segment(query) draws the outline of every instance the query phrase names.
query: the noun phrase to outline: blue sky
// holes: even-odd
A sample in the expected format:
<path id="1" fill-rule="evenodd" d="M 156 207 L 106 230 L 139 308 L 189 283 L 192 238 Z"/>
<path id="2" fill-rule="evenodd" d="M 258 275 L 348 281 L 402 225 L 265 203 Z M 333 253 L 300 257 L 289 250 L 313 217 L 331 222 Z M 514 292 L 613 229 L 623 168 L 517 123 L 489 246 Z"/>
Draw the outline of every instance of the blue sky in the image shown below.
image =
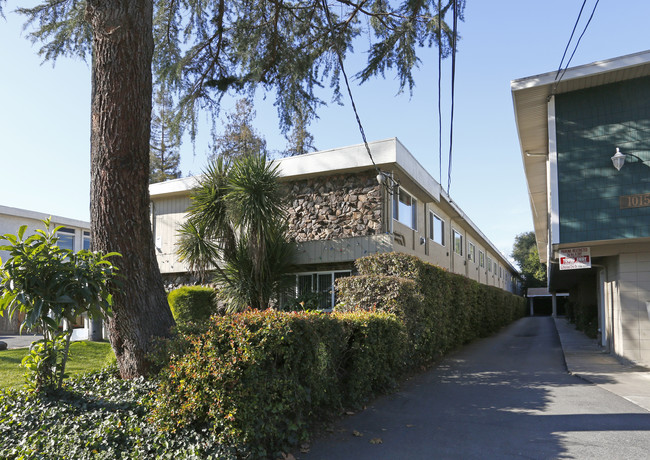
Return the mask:
<path id="1" fill-rule="evenodd" d="M 461 37 L 457 59 L 451 196 L 494 244 L 506 255 L 510 254 L 515 235 L 533 228 L 515 124 L 510 86 L 511 80 L 543 73 L 557 69 L 583 0 L 467 0 L 464 22 L 458 23 Z M 0 204 L 84 220 L 89 220 L 89 168 L 90 69 L 86 63 L 62 58 L 55 64 L 43 63 L 22 30 L 23 18 L 12 12 L 18 2 L 10 0 L 5 5 L 6 20 L 0 19 L 0 61 L 4 70 L 0 73 Z M 368 140 L 397 137 L 438 181 L 437 50 L 426 50 L 421 55 L 422 61 L 413 94 L 397 94 L 398 86 L 393 74 L 353 88 L 354 97 Z M 650 16 L 650 2 L 642 0 L 604 0 L 599 2 L 595 15 L 573 59 L 572 66 L 650 49 L 647 20 Z M 320 118 L 310 126 L 317 149 L 328 149 L 362 142 L 349 101 L 344 97 L 344 106 L 331 105 L 319 111 Z M 273 94 L 258 94 L 256 127 L 266 138 L 270 149 L 281 150 L 287 143 L 278 130 Z M 205 166 L 209 129 L 205 127 L 194 150 L 188 141 L 182 149 L 182 175 L 200 172 Z M 447 171 L 450 70 L 451 60 L 443 62 L 443 187 L 447 187 Z M 357 48 L 359 55 L 345 63 L 348 74 L 355 74 L 364 58 L 361 43 Z M 577 33 L 582 30 L 596 0 L 588 0 Z M 222 114 L 234 107 L 234 99 L 224 99 Z"/>

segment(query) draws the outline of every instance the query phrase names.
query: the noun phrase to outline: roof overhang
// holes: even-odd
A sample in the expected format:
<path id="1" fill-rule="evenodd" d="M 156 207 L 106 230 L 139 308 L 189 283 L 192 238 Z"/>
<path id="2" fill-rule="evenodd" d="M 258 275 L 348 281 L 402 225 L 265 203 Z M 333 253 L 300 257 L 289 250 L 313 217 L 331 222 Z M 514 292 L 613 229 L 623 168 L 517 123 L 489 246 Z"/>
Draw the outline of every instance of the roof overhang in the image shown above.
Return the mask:
<path id="1" fill-rule="evenodd" d="M 353 173 L 376 168 L 385 172 L 394 172 L 399 174 L 400 180 L 417 184 L 419 193 L 427 195 L 420 198 L 425 198 L 429 201 L 440 201 L 441 187 L 397 138 L 392 138 L 368 143 L 372 158 L 368 153 L 364 144 L 355 145 L 273 160 L 274 165 L 277 165 L 281 180 L 298 180 L 325 175 Z M 153 184 L 149 187 L 151 198 L 166 196 L 188 194 L 191 189 L 195 187 L 200 176 L 194 176 Z"/>
<path id="2" fill-rule="evenodd" d="M 549 233 L 548 210 L 547 157 L 549 150 L 549 134 L 548 102 L 553 95 L 614 83 L 650 75 L 650 50 L 634 54 L 596 62 L 568 69 L 561 77 L 560 83 L 556 85 L 556 71 L 539 75 L 513 80 L 511 86 L 515 114 L 515 118 L 524 169 L 526 176 L 529 198 L 540 259 L 544 262 L 548 263 L 548 241 Z"/>

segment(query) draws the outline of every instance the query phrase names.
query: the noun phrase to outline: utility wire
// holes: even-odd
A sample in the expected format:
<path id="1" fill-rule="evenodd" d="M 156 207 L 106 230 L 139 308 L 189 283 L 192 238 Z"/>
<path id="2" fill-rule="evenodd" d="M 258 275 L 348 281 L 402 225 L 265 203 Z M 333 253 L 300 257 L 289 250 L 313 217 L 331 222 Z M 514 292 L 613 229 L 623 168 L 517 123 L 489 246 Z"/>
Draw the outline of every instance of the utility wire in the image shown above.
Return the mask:
<path id="1" fill-rule="evenodd" d="M 449 153 L 448 164 L 447 194 L 449 196 L 450 191 L 452 164 L 453 138 L 454 107 L 455 81 L 456 48 L 457 34 L 457 21 L 458 17 L 457 4 L 457 0 L 453 0 L 453 20 L 452 43 L 452 63 L 451 86 L 451 104 L 450 127 Z"/>
<path id="2" fill-rule="evenodd" d="M 361 121 L 359 116 L 345 69 L 341 52 L 336 45 L 334 46 L 338 60 L 347 90 L 360 132 L 368 155 L 378 175 L 382 174 L 377 166 L 371 153 Z M 335 38 L 335 32 L 328 5 L 326 0 L 322 0 L 323 7 L 330 30 L 333 41 Z"/>
<path id="3" fill-rule="evenodd" d="M 441 0 L 438 0 L 438 29 L 437 33 L 438 39 L 438 122 L 439 144 L 438 152 L 439 160 L 439 181 L 442 182 L 442 118 L 441 99 L 442 63 L 442 39 Z"/>
<path id="4" fill-rule="evenodd" d="M 556 81 L 562 69 L 562 66 L 568 50 L 574 35 L 580 19 L 584 8 L 586 4 L 587 0 L 584 0 L 575 23 L 569 39 L 566 46 L 561 60 L 556 73 L 555 79 Z"/>
<path id="5" fill-rule="evenodd" d="M 549 99 L 555 94 L 557 87 L 564 76 L 576 52 L 581 40 L 585 33 L 594 15 L 599 2 L 599 0 L 596 0 L 590 16 L 581 33 L 578 39 L 571 55 L 558 79 L 557 73 L 556 75 L 555 82 Z M 578 20 L 580 17 L 579 13 Z"/>

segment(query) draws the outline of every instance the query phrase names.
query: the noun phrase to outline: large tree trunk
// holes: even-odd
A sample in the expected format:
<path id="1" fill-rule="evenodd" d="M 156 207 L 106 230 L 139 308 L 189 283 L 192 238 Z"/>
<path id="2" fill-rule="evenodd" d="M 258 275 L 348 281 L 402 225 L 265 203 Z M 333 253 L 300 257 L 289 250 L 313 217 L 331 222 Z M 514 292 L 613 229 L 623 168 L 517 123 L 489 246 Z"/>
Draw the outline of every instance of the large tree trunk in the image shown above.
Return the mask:
<path id="1" fill-rule="evenodd" d="M 174 322 L 166 298 L 154 251 L 149 214 L 148 178 L 149 174 L 149 147 L 152 93 L 152 78 L 151 67 L 153 51 L 152 23 L 153 7 L 152 0 L 87 0 L 87 17 L 93 29 L 93 44 L 91 126 L 91 225 L 94 250 L 117 251 L 123 256 L 115 261 L 120 269 L 123 285 L 114 294 L 114 313 L 109 322 L 110 339 L 123 379 L 147 374 L 149 366 L 147 355 L 154 337 L 167 336 Z"/>

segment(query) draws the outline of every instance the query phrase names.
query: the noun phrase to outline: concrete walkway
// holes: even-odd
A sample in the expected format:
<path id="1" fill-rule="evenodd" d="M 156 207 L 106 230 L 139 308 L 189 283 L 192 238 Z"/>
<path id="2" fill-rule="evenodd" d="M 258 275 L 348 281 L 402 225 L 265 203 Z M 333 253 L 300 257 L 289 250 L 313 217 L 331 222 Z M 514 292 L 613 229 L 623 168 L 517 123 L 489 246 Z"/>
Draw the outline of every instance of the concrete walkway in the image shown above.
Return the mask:
<path id="1" fill-rule="evenodd" d="M 596 340 L 591 339 L 578 330 L 565 318 L 556 318 L 555 322 L 565 358 L 567 368 L 570 373 L 626 399 L 650 412 L 650 369 L 630 362 L 625 362 L 610 354 L 599 346 Z"/>
<path id="2" fill-rule="evenodd" d="M 0 342 L 5 342 L 8 349 L 23 348 L 28 348 L 31 344 L 34 341 L 42 339 L 44 336 L 36 334 L 16 335 L 6 335 L 0 334 Z"/>

